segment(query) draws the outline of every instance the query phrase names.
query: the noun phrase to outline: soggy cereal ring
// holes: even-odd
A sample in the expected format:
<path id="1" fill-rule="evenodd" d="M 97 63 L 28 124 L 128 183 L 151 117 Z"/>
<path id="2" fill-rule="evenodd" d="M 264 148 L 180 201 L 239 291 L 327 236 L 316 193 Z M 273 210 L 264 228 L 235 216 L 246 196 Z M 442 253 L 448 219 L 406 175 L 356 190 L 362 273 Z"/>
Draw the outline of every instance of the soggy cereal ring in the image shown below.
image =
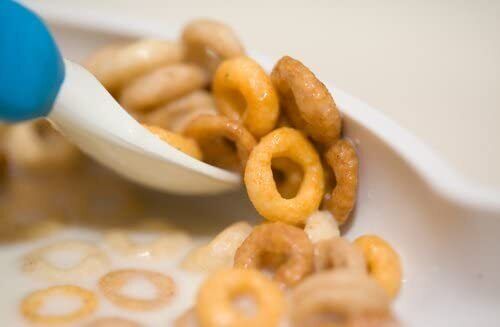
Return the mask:
<path id="1" fill-rule="evenodd" d="M 293 161 L 286 158 L 274 158 L 271 164 L 274 178 L 276 183 L 276 187 L 278 191 L 282 197 L 287 199 L 295 197 L 299 189 L 302 182 L 303 177 L 303 173 L 300 166 L 294 163 Z"/>
<path id="2" fill-rule="evenodd" d="M 311 272 L 313 268 L 313 249 L 312 245 L 304 231 L 296 227 L 278 222 L 257 226 L 237 250 L 234 259 L 234 264 L 236 268 L 257 269 L 271 267 L 275 269 L 275 274 L 274 279 L 288 286 L 292 286 L 296 284 Z"/>
<path id="3" fill-rule="evenodd" d="M 356 273 L 366 273 L 366 262 L 362 253 L 360 250 L 345 239 L 340 237 L 335 237 L 330 239 L 320 241 L 314 245 L 314 263 L 315 271 L 319 271 L 329 269 L 347 269 Z"/>
<path id="4" fill-rule="evenodd" d="M 198 142 L 202 150 L 205 161 L 209 163 L 216 163 L 218 158 L 213 159 L 208 149 L 216 145 L 214 140 L 219 139 L 227 139 L 235 144 L 238 157 L 240 161 L 240 165 L 244 168 L 246 164 L 249 155 L 256 143 L 254 138 L 242 125 L 223 116 L 204 115 L 192 120 L 185 128 L 184 135 L 185 135 L 194 139 Z"/>
<path id="5" fill-rule="evenodd" d="M 94 293 L 79 287 L 71 285 L 64 285 L 60 286 L 55 286 L 45 289 L 36 291 L 24 298 L 21 304 L 21 312 L 25 319 L 32 323 L 50 325 L 71 324 L 89 316 L 96 311 L 98 304 L 98 299 Z M 78 309 L 68 313 L 58 315 L 56 314 L 44 314 L 40 313 L 40 310 L 43 306 L 46 299 L 51 296 L 58 296 L 75 297 L 81 299 L 81 305 Z"/>
<path id="6" fill-rule="evenodd" d="M 245 171 L 244 179 L 248 194 L 251 201 L 259 213 L 268 220 L 281 221 L 292 224 L 304 224 L 307 217 L 317 210 L 323 195 L 324 184 L 323 169 L 318 154 L 310 142 L 298 131 L 290 128 L 283 127 L 272 132 L 261 139 L 259 143 L 253 150 L 249 157 Z M 278 191 L 275 184 L 271 167 L 271 162 L 274 157 L 285 157 L 300 165 L 304 174 L 303 180 L 296 196 L 290 199 L 283 198 Z"/>
<path id="7" fill-rule="evenodd" d="M 97 247 L 92 244 L 82 241 L 66 240 L 54 243 L 37 249 L 24 256 L 22 266 L 23 271 L 48 280 L 60 282 L 61 281 L 76 281 L 91 276 L 99 274 L 106 270 L 110 264 L 109 257 Z M 69 251 L 77 253 L 81 253 L 81 258 L 78 263 L 69 267 L 62 267 L 55 264 L 48 260 L 47 256 L 60 251 Z"/>
<path id="8" fill-rule="evenodd" d="M 163 129 L 157 126 L 142 125 L 159 138 L 173 147 L 187 154 L 196 159 L 201 160 L 202 158 L 202 153 L 200 148 L 195 140 L 185 137 L 179 134 L 174 133 Z"/>
<path id="9" fill-rule="evenodd" d="M 156 108 L 144 116 L 142 122 L 146 124 L 158 126 L 176 133 L 182 133 L 189 122 L 200 115 L 216 115 L 217 113 L 214 100 L 210 93 L 204 90 L 197 90 L 187 95 Z"/>
<path id="10" fill-rule="evenodd" d="M 386 241 L 375 235 L 365 235 L 360 237 L 359 237 L 354 241 L 354 245 L 361 249 L 365 257 L 369 274 L 379 282 L 379 283 L 393 299 L 396 296 L 401 286 L 402 272 L 401 262 L 397 253 Z"/>
<path id="11" fill-rule="evenodd" d="M 234 263 L 234 258 L 236 251 L 252 231 L 252 226 L 246 222 L 241 221 L 233 224 L 222 231 L 209 243 L 205 245 L 195 249 L 188 254 L 181 264 L 181 267 L 186 270 L 192 271 L 211 272 L 218 269 L 232 267 Z"/>
<path id="12" fill-rule="evenodd" d="M 344 223 L 348 218 L 355 204 L 356 200 L 358 180 L 358 159 L 355 148 L 349 140 L 340 140 L 326 152 L 325 156 L 328 163 L 335 174 L 336 184 L 327 203 L 327 208 L 333 215 L 340 224 Z"/>
<path id="13" fill-rule="evenodd" d="M 175 284 L 171 278 L 160 273 L 151 271 L 135 269 L 125 269 L 112 271 L 103 276 L 99 281 L 99 288 L 105 297 L 111 302 L 119 307 L 135 311 L 146 311 L 155 310 L 163 307 L 169 303 L 175 292 Z M 144 278 L 156 287 L 156 294 L 154 298 L 148 299 L 130 297 L 122 294 L 121 290 L 132 278 Z"/>
<path id="14" fill-rule="evenodd" d="M 181 62 L 184 57 L 184 49 L 182 45 L 178 43 L 169 41 L 149 39 L 143 39 L 124 46 L 106 48 L 97 52 L 86 61 L 85 66 L 111 93 L 115 92 L 122 86 L 138 76 L 149 72 L 156 68 L 163 66 Z"/>
<path id="15" fill-rule="evenodd" d="M 115 317 L 107 317 L 103 318 L 99 318 L 83 326 L 86 327 L 139 327 L 143 326 L 136 322 L 127 319 Z"/>
<path id="16" fill-rule="evenodd" d="M 290 57 L 286 56 L 278 61 L 271 74 L 272 81 L 276 88 L 279 95 L 281 105 L 290 120 L 294 126 L 304 131 L 316 141 L 325 144 L 332 144 L 339 138 L 342 124 L 340 114 L 332 97 L 325 85 L 319 81 L 313 73 L 300 62 Z"/>
<path id="17" fill-rule="evenodd" d="M 254 61 L 247 57 L 240 57 L 223 62 L 216 71 L 213 82 L 213 93 L 219 111 L 231 119 L 242 121 L 243 125 L 256 137 L 261 137 L 270 132 L 276 125 L 279 115 L 279 103 L 277 94 L 270 79 L 263 69 Z"/>
<path id="18" fill-rule="evenodd" d="M 196 316 L 195 308 L 191 308 L 178 317 L 176 319 L 173 324 L 174 327 L 199 327 L 198 320 Z"/>
<path id="19" fill-rule="evenodd" d="M 233 326 L 244 327 L 273 327 L 277 326 L 283 314 L 285 305 L 284 297 L 278 286 L 267 278 L 262 274 L 255 270 L 233 269 L 221 270 L 208 277 L 200 287 L 195 308 L 201 326 L 206 327 L 229 327 Z M 257 308 L 255 314 L 251 315 L 245 314 L 245 312 L 234 307 L 233 301 L 240 296 L 246 296 L 250 296 L 255 303 Z"/>
<path id="20" fill-rule="evenodd" d="M 313 274 L 292 290 L 291 298 L 291 305 L 293 309 L 291 313 L 292 326 L 309 327 L 326 325 L 335 322 L 345 322 L 364 314 L 378 314 L 385 315 L 389 313 L 390 299 L 377 282 L 365 274 L 354 273 L 348 270 L 336 270 Z"/>
<path id="21" fill-rule="evenodd" d="M 186 56 L 189 62 L 193 62 L 203 67 L 212 75 L 220 63 L 222 61 L 227 59 L 244 55 L 245 51 L 242 45 L 232 29 L 226 25 L 216 21 L 207 19 L 199 19 L 191 22 L 184 27 L 182 34 L 182 40 L 186 47 Z"/>
<path id="22" fill-rule="evenodd" d="M 307 218 L 306 223 L 304 230 L 313 244 L 323 240 L 327 240 L 336 237 L 340 236 L 340 233 L 338 225 L 336 221 L 329 211 L 317 211 Z"/>
<path id="23" fill-rule="evenodd" d="M 208 78 L 203 70 L 197 66 L 183 63 L 159 68 L 135 79 L 130 83 L 124 87 L 119 98 L 120 104 L 126 109 L 133 112 L 144 111 L 153 107 L 164 104 L 202 88 L 206 87 L 208 83 Z"/>

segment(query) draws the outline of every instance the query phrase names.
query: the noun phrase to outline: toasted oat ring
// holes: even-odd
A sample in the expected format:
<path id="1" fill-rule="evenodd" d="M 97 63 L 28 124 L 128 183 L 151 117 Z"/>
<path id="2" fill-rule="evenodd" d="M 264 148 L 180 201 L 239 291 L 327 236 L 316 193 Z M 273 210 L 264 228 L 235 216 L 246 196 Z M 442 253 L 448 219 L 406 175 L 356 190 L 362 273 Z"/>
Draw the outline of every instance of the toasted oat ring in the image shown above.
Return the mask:
<path id="1" fill-rule="evenodd" d="M 194 139 L 199 143 L 206 161 L 211 163 L 211 156 L 207 154 L 207 149 L 214 145 L 214 139 L 218 139 L 223 138 L 228 140 L 234 142 L 240 162 L 242 168 L 244 168 L 250 153 L 256 144 L 254 137 L 240 124 L 225 117 L 221 116 L 205 115 L 201 115 L 191 121 L 185 128 L 184 135 L 185 135 Z"/>
<path id="2" fill-rule="evenodd" d="M 313 247 L 304 231 L 299 228 L 279 222 L 265 224 L 255 227 L 251 234 L 248 236 L 236 252 L 234 260 L 235 268 L 256 269 L 272 266 L 276 270 L 274 279 L 288 286 L 292 286 L 296 284 L 311 272 L 313 268 Z"/>
<path id="3" fill-rule="evenodd" d="M 188 61 L 196 63 L 204 68 L 212 75 L 221 61 L 238 56 L 244 55 L 245 51 L 242 45 L 232 29 L 226 25 L 213 20 L 203 19 L 199 19 L 191 22 L 185 26 L 182 35 L 182 40 L 186 46 Z"/>
<path id="4" fill-rule="evenodd" d="M 283 198 L 293 198 L 297 193 L 300 188 L 302 181 L 303 177 L 303 173 L 300 166 L 296 164 L 291 160 L 286 158 L 274 158 L 271 164 L 273 172 L 273 176 L 275 176 L 276 185 L 277 189 Z"/>
<path id="5" fill-rule="evenodd" d="M 297 327 L 304 327 L 323 326 L 330 322 L 332 318 L 337 322 L 345 323 L 354 318 L 364 314 L 378 314 L 385 315 L 389 313 L 390 299 L 378 283 L 366 274 L 355 273 L 345 269 L 343 270 L 327 271 L 314 274 L 306 279 L 293 290 L 291 296 L 291 306 L 295 309 L 291 311 L 292 326 Z M 345 326 L 344 324 L 334 325 L 335 326 Z M 331 314 L 326 317 L 321 315 L 327 314 Z M 330 320 L 324 321 L 328 316 Z"/>
<path id="6" fill-rule="evenodd" d="M 190 308 L 181 315 L 177 317 L 173 324 L 174 327 L 199 327 L 198 321 L 196 315 L 195 309 L 194 308 Z"/>
<path id="7" fill-rule="evenodd" d="M 182 133 L 186 125 L 193 119 L 204 114 L 209 114 L 216 115 L 217 112 L 213 98 L 209 92 L 204 90 L 198 90 L 172 101 L 162 106 L 155 108 L 144 116 L 142 122 L 148 124 L 158 126 L 176 133 Z"/>
<path id="8" fill-rule="evenodd" d="M 290 57 L 286 56 L 278 61 L 271 74 L 272 81 L 278 92 L 281 104 L 287 116 L 294 126 L 304 131 L 316 141 L 325 144 L 333 144 L 340 136 L 342 123 L 340 114 L 332 97 L 325 85 L 319 81 L 313 73 L 300 62 Z"/>
<path id="9" fill-rule="evenodd" d="M 92 292 L 76 286 L 70 285 L 64 285 L 60 286 L 55 286 L 33 292 L 24 299 L 21 304 L 21 313 L 26 319 L 32 323 L 37 323 L 51 325 L 73 323 L 90 315 L 95 312 L 98 306 L 98 298 Z M 41 314 L 39 311 L 43 305 L 46 298 L 55 295 L 60 295 L 74 297 L 78 297 L 82 303 L 80 308 L 72 312 L 59 315 L 49 315 Z"/>
<path id="10" fill-rule="evenodd" d="M 143 39 L 124 46 L 120 46 L 108 47 L 99 51 L 94 55 L 89 57 L 85 63 L 86 68 L 101 82 L 108 91 L 114 93 L 124 85 L 140 75 L 148 73 L 154 69 L 163 66 L 180 62 L 184 57 L 184 49 L 182 45 L 176 42 L 150 39 Z"/>
<path id="11" fill-rule="evenodd" d="M 279 115 L 279 103 L 277 94 L 270 79 L 263 69 L 254 61 L 247 57 L 240 57 L 223 62 L 216 71 L 213 82 L 213 93 L 219 111 L 231 119 L 242 121 L 248 130 L 257 138 L 263 136 L 271 131 L 276 125 Z"/>
<path id="12" fill-rule="evenodd" d="M 229 269 L 219 271 L 207 278 L 200 288 L 198 295 L 195 309 L 201 326 L 206 327 L 230 327 L 234 326 L 243 327 L 273 327 L 277 326 L 284 311 L 285 302 L 284 297 L 278 286 L 258 271 L 253 270 L 235 269 Z M 239 296 L 249 294 L 255 302 L 257 307 L 257 312 L 250 316 L 239 310 L 234 308 L 232 301 Z"/>
<path id="13" fill-rule="evenodd" d="M 330 199 L 327 202 L 327 208 L 333 215 L 339 224 L 343 224 L 348 218 L 355 205 L 357 192 L 358 180 L 358 159 L 355 148 L 349 140 L 340 140 L 326 152 L 325 156 L 328 163 L 334 172 L 336 181 L 336 185 L 332 191 Z"/>
<path id="14" fill-rule="evenodd" d="M 360 237 L 359 237 L 354 241 L 354 245 L 361 249 L 364 255 L 366 261 L 369 274 L 374 277 L 392 298 L 396 296 L 401 286 L 402 272 L 401 262 L 397 253 L 386 241 L 375 235 L 365 235 Z"/>
<path id="15" fill-rule="evenodd" d="M 146 270 L 134 269 L 125 269 L 112 271 L 103 276 L 99 281 L 99 288 L 107 299 L 117 306 L 134 311 L 147 311 L 159 309 L 169 303 L 175 292 L 175 284 L 171 278 L 160 273 Z M 126 296 L 120 293 L 123 286 L 131 279 L 136 277 L 145 278 L 156 287 L 156 296 L 151 299 L 134 298 Z"/>
<path id="16" fill-rule="evenodd" d="M 119 100 L 120 104 L 129 111 L 145 111 L 155 106 L 162 105 L 192 92 L 196 90 L 204 88 L 208 85 L 208 78 L 205 72 L 197 66 L 190 64 L 178 63 L 180 64 L 171 65 L 159 68 L 137 78 L 123 88 Z"/>
<path id="17" fill-rule="evenodd" d="M 62 281 L 76 281 L 91 275 L 96 275 L 106 270 L 110 263 L 108 256 L 97 247 L 90 243 L 81 241 L 66 240 L 54 243 L 37 249 L 27 254 L 23 259 L 22 269 L 26 272 L 41 277 L 45 279 L 59 282 Z M 84 254 L 76 265 L 69 267 L 61 267 L 54 264 L 47 259 L 46 256 L 60 250 L 80 252 Z"/>
<path id="18" fill-rule="evenodd" d="M 190 138 L 185 137 L 185 136 L 168 131 L 160 127 L 156 126 L 147 125 L 143 124 L 148 130 L 165 142 L 179 150 L 201 161 L 203 155 L 200 148 L 195 140 Z"/>
<path id="19" fill-rule="evenodd" d="M 127 319 L 115 317 L 106 317 L 104 318 L 99 318 L 85 325 L 85 327 L 140 327 L 142 326 L 138 323 Z"/>
<path id="20" fill-rule="evenodd" d="M 259 213 L 268 220 L 284 222 L 297 225 L 304 224 L 306 219 L 319 207 L 323 194 L 324 184 L 323 169 L 318 154 L 310 142 L 298 131 L 284 127 L 275 130 L 261 139 L 259 143 L 253 150 L 249 157 L 245 171 L 244 179 L 248 194 L 251 201 Z M 295 197 L 287 200 L 281 196 L 276 187 L 271 166 L 271 162 L 274 157 L 285 157 L 300 165 L 304 174 L 300 188 Z"/>
<path id="21" fill-rule="evenodd" d="M 319 271 L 327 269 L 348 269 L 351 271 L 358 273 L 366 273 L 366 263 L 363 254 L 360 250 L 345 239 L 340 237 L 335 237 L 330 239 L 321 241 L 315 244 L 314 245 L 314 263 L 315 271 Z"/>

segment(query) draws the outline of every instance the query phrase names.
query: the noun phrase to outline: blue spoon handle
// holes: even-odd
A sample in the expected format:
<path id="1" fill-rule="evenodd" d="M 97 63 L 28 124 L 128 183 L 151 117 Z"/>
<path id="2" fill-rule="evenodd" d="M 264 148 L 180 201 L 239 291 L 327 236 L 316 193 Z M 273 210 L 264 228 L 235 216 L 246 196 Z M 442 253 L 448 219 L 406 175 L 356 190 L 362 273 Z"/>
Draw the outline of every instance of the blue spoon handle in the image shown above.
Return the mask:
<path id="1" fill-rule="evenodd" d="M 60 53 L 48 29 L 40 18 L 32 12 L 21 5 L 10 0 L 0 0 L 0 121 L 14 122 L 33 119 L 46 116 L 50 112 L 64 78 L 64 64 Z"/>

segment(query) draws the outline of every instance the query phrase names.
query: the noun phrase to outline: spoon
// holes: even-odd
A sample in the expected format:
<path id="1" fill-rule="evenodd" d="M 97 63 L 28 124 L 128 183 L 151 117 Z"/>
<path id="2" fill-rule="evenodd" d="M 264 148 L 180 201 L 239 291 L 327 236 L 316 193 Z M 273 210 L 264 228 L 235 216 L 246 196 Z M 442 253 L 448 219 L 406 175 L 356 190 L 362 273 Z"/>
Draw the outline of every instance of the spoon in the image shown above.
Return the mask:
<path id="1" fill-rule="evenodd" d="M 45 117 L 64 135 L 82 150 L 101 163 L 127 178 L 148 187 L 177 194 L 211 194 L 238 188 L 241 184 L 241 178 L 236 174 L 208 165 L 189 156 L 157 138 L 134 119 L 121 107 L 92 74 L 78 64 L 62 58 L 56 45 L 46 26 L 36 15 L 19 4 L 9 1 L 1 1 L 0 6 L 0 41 L 3 45 L 0 57 L 0 120 L 14 122 Z"/>

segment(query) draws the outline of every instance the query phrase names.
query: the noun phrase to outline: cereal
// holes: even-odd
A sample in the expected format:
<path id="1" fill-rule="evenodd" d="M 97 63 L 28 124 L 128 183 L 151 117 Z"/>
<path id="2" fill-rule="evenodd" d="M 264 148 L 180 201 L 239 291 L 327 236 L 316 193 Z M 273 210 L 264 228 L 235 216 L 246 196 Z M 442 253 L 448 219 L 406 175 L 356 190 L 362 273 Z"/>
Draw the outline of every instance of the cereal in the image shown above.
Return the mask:
<path id="1" fill-rule="evenodd" d="M 45 289 L 36 291 L 24 298 L 21 304 L 21 312 L 25 319 L 32 323 L 38 324 L 53 325 L 67 324 L 74 323 L 89 316 L 97 310 L 98 304 L 98 300 L 94 293 L 79 287 L 71 285 L 64 285 L 60 286 L 55 286 Z M 81 298 L 81 307 L 74 311 L 69 313 L 57 315 L 47 314 L 41 314 L 40 310 L 47 299 L 52 296 L 61 296 Z"/>
<path id="2" fill-rule="evenodd" d="M 146 125 L 142 125 L 148 129 L 148 130 L 165 142 L 177 149 L 201 161 L 203 155 L 200 148 L 195 140 L 186 137 L 163 129 L 157 126 Z"/>
<path id="3" fill-rule="evenodd" d="M 239 40 L 231 28 L 217 21 L 206 19 L 199 19 L 191 22 L 185 26 L 182 35 L 182 40 L 186 46 L 188 61 L 196 63 L 205 69 L 212 76 L 221 61 L 238 56 L 244 55 L 245 51 Z"/>
<path id="4" fill-rule="evenodd" d="M 110 261 L 106 254 L 97 247 L 87 242 L 72 240 L 63 240 L 37 249 L 27 254 L 23 259 L 22 267 L 23 271 L 45 279 L 58 282 L 65 281 L 77 281 L 87 277 L 97 275 L 105 271 L 110 264 Z M 62 267 L 51 262 L 47 257 L 49 255 L 59 251 L 69 251 L 81 254 L 81 258 L 78 263 L 69 267 Z"/>
<path id="5" fill-rule="evenodd" d="M 397 320 L 393 316 L 389 314 L 384 314 L 368 315 L 364 314 L 366 315 L 361 315 L 354 317 L 348 321 L 347 327 L 399 327 L 400 325 Z"/>
<path id="6" fill-rule="evenodd" d="M 206 149 L 214 146 L 214 139 L 221 139 L 221 138 L 229 140 L 235 144 L 241 167 L 245 167 L 249 155 L 256 143 L 255 139 L 253 137 L 242 125 L 223 116 L 203 115 L 192 120 L 185 128 L 184 135 L 185 135 L 194 139 L 198 142 L 202 150 L 204 156 L 204 160 L 209 163 L 217 163 L 218 158 L 213 158 L 211 153 Z"/>
<path id="7" fill-rule="evenodd" d="M 188 254 L 181 264 L 181 267 L 186 270 L 202 272 L 211 272 L 218 269 L 232 267 L 234 263 L 234 258 L 236 251 L 252 231 L 252 226 L 246 222 L 241 221 L 233 224 L 225 229 L 214 238 L 210 243 L 195 249 Z"/>
<path id="8" fill-rule="evenodd" d="M 292 160 L 285 158 L 274 158 L 271 163 L 274 178 L 276 183 L 276 187 L 278 191 L 282 197 L 287 199 L 295 197 L 301 185 L 303 177 L 303 173 L 301 167 L 293 162 Z"/>
<path id="9" fill-rule="evenodd" d="M 83 326 L 86 327 L 140 327 L 142 326 L 138 323 L 127 319 L 116 317 L 107 317 L 103 318 L 99 318 Z"/>
<path id="10" fill-rule="evenodd" d="M 313 266 L 313 246 L 302 229 L 293 226 L 278 222 L 257 226 L 237 250 L 234 259 L 235 267 L 239 268 L 252 269 L 271 268 L 275 269 L 275 280 L 288 286 L 292 286 L 296 284 L 307 275 L 312 272 Z"/>
<path id="11" fill-rule="evenodd" d="M 323 144 L 332 144 L 339 138 L 341 130 L 341 117 L 333 98 L 324 84 L 320 82 L 312 72 L 300 62 L 290 57 L 286 56 L 278 61 L 271 74 L 272 81 L 278 92 L 281 104 L 287 116 L 294 126 L 304 131 L 316 141 Z"/>
<path id="12" fill-rule="evenodd" d="M 251 201 L 259 213 L 268 220 L 284 222 L 297 225 L 304 224 L 306 219 L 318 208 L 323 195 L 324 184 L 323 169 L 318 155 L 315 149 L 300 132 L 291 128 L 284 127 L 273 131 L 261 139 L 250 155 L 245 171 L 244 179 L 248 194 Z M 276 187 L 271 166 L 271 162 L 274 157 L 283 157 L 288 158 L 301 166 L 304 176 L 299 191 L 294 198 L 286 199 L 281 196 Z"/>
<path id="13" fill-rule="evenodd" d="M 278 325 L 283 314 L 285 305 L 284 297 L 278 286 L 268 279 L 262 274 L 255 270 L 233 269 L 219 271 L 207 278 L 200 288 L 198 295 L 195 309 L 201 326 L 206 327 L 229 327 L 233 326 L 244 327 L 274 327 Z M 252 315 L 245 314 L 244 310 L 238 310 L 233 303 L 240 296 L 248 296 L 256 303 L 256 313 Z"/>
<path id="14" fill-rule="evenodd" d="M 169 41 L 149 39 L 143 39 L 128 45 L 109 48 L 102 50 L 95 55 L 86 60 L 85 66 L 103 85 L 109 91 L 113 93 L 129 82 L 133 79 L 143 74 L 148 73 L 157 68 L 167 65 L 178 63 L 184 58 L 184 49 L 182 45 L 178 43 Z"/>
<path id="15" fill-rule="evenodd" d="M 124 269 L 110 272 L 103 276 L 99 281 L 99 288 L 105 297 L 114 304 L 122 308 L 134 311 L 147 311 L 160 309 L 169 303 L 175 292 L 175 284 L 171 278 L 160 273 L 151 271 L 135 269 Z M 148 299 L 130 297 L 125 295 L 121 294 L 121 290 L 132 278 L 144 278 L 156 287 L 156 294 L 154 298 Z"/>
<path id="16" fill-rule="evenodd" d="M 390 299 L 378 283 L 371 278 L 366 274 L 354 273 L 348 270 L 337 270 L 332 271 L 322 272 L 312 275 L 306 279 L 293 290 L 291 296 L 291 314 L 292 326 L 297 327 L 303 327 L 324 326 L 328 324 L 336 323 L 340 322 L 339 326 L 347 326 L 349 321 L 363 315 L 378 314 L 386 316 L 389 312 Z"/>
<path id="17" fill-rule="evenodd" d="M 175 320 L 173 326 L 176 327 L 199 327 L 198 321 L 196 315 L 194 308 L 190 308 L 192 309 L 189 309 L 180 316 Z"/>
<path id="18" fill-rule="evenodd" d="M 354 206 L 356 201 L 358 178 L 358 160 L 355 148 L 349 140 L 340 140 L 326 152 L 325 156 L 328 163 L 335 174 L 336 184 L 327 203 L 327 208 L 333 215 L 338 222 L 342 224 L 346 221 Z"/>
<path id="19" fill-rule="evenodd" d="M 318 242 L 340 236 L 340 232 L 336 221 L 333 217 L 330 212 L 326 211 L 317 211 L 307 218 L 306 223 L 304 230 L 313 244 Z"/>
<path id="20" fill-rule="evenodd" d="M 350 270 L 354 273 L 366 273 L 366 262 L 361 251 L 344 238 L 339 237 L 335 237 L 330 239 L 321 241 L 315 244 L 314 245 L 314 265 L 315 271 L 319 271 L 327 269 L 346 269 Z"/>
<path id="21" fill-rule="evenodd" d="M 204 71 L 200 68 L 194 65 L 186 64 L 181 63 L 160 68 L 137 78 L 123 88 L 119 100 L 120 104 L 126 109 L 130 111 L 145 111 L 155 106 L 164 104 L 188 94 L 198 89 L 205 88 L 208 84 L 208 79 Z"/>
<path id="22" fill-rule="evenodd" d="M 177 133 L 182 133 L 189 122 L 198 116 L 208 114 L 216 115 L 217 113 L 214 100 L 210 93 L 204 90 L 197 90 L 187 95 L 156 108 L 142 118 L 142 122 L 150 125 L 154 125 L 171 131 Z"/>
<path id="23" fill-rule="evenodd" d="M 277 94 L 269 78 L 263 69 L 254 61 L 247 57 L 239 57 L 224 62 L 220 65 L 215 74 L 213 84 L 213 92 L 218 109 L 225 115 L 231 119 L 241 121 L 248 130 L 257 138 L 261 137 L 270 132 L 276 125 L 279 115 L 279 104 Z"/>
<path id="24" fill-rule="evenodd" d="M 402 273 L 402 269 L 399 256 L 391 246 L 386 241 L 375 235 L 365 235 L 360 237 L 359 237 L 354 241 L 354 245 L 361 249 L 365 257 L 369 274 L 374 277 L 392 298 L 396 297 L 401 286 Z"/>

